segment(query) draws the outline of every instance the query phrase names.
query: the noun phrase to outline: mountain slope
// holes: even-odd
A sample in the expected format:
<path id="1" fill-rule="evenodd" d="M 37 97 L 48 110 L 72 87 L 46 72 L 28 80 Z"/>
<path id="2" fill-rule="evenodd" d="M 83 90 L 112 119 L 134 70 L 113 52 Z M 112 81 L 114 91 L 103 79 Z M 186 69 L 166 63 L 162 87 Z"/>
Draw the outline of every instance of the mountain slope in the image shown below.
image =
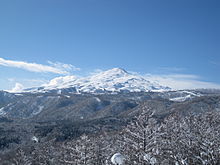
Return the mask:
<path id="1" fill-rule="evenodd" d="M 171 88 L 162 86 L 154 82 L 151 82 L 139 75 L 129 73 L 123 69 L 119 68 L 113 68 L 113 69 L 102 72 L 99 73 L 91 76 L 85 77 L 80 77 L 78 78 L 74 76 L 71 76 L 59 77 L 52 80 L 47 84 L 43 85 L 42 87 L 29 89 L 25 90 L 25 92 L 56 92 L 60 93 L 64 92 L 79 93 L 90 93 L 123 92 L 137 92 L 158 91 L 162 91 L 171 90 L 169 89 Z"/>

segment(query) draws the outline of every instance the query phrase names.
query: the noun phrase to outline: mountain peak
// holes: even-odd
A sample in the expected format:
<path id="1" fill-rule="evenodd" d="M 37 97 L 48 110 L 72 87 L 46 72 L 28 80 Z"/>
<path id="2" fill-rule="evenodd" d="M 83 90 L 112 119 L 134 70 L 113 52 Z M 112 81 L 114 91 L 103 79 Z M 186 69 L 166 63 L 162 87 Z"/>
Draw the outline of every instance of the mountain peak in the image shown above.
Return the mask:
<path id="1" fill-rule="evenodd" d="M 99 78 L 103 77 L 107 77 L 111 78 L 118 77 L 123 77 L 129 75 L 129 73 L 125 70 L 121 68 L 112 68 L 114 69 L 110 69 L 106 71 L 102 72 L 98 73 L 100 74 L 95 75 L 95 77 L 101 77 Z"/>
<path id="2" fill-rule="evenodd" d="M 125 69 L 121 68 L 114 68 L 106 71 L 109 71 L 117 73 L 128 73 Z"/>

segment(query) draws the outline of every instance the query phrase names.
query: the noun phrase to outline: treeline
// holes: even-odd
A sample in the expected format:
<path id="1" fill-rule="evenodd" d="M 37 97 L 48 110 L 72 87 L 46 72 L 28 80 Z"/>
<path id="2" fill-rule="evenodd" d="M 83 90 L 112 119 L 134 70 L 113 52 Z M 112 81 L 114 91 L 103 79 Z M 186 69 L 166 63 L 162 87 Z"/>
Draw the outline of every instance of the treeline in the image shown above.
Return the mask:
<path id="1" fill-rule="evenodd" d="M 113 132 L 109 133 L 103 132 L 98 135 L 83 135 L 76 140 L 60 143 L 56 143 L 52 141 L 42 144 L 37 145 L 31 149 L 19 149 L 13 154 L 1 160 L 2 164 L 27 165 L 99 165 L 112 165 L 111 158 L 115 153 L 121 153 L 124 157 L 124 164 L 129 165 L 196 165 L 220 165 L 220 112 L 209 112 L 204 114 L 194 115 L 193 114 L 183 117 L 177 114 L 171 115 L 162 121 L 158 122 L 154 117 L 154 113 L 150 111 L 145 110 L 120 132 Z"/>

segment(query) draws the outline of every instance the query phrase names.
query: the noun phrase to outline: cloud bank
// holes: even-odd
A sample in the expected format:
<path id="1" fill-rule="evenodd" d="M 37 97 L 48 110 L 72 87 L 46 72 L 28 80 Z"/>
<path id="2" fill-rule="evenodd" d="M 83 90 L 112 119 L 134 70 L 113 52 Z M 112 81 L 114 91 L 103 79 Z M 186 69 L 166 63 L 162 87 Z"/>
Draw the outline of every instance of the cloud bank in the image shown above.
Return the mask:
<path id="1" fill-rule="evenodd" d="M 14 93 L 21 92 L 24 88 L 24 86 L 22 84 L 18 83 L 16 83 L 14 89 L 13 87 L 10 91 L 9 89 L 9 92 Z"/>
<path id="2" fill-rule="evenodd" d="M 184 89 L 196 89 L 207 88 L 216 89 L 220 89 L 220 84 L 212 83 L 213 82 L 208 82 L 200 80 L 200 77 L 196 75 L 184 74 L 176 74 L 160 75 L 148 74 L 144 76 L 144 77 L 151 81 L 159 83 L 159 84 L 171 87 L 173 89 L 179 90 Z"/>
<path id="3" fill-rule="evenodd" d="M 48 63 L 52 66 L 61 70 L 64 70 L 69 72 L 74 71 L 80 71 L 81 69 L 74 66 L 70 64 L 66 64 L 58 62 L 54 62 L 48 61 Z"/>
<path id="4" fill-rule="evenodd" d="M 12 67 L 22 69 L 33 72 L 50 73 L 60 74 L 65 75 L 70 74 L 71 71 L 81 70 L 70 64 L 65 64 L 57 62 L 56 63 L 50 62 L 48 63 L 51 65 L 46 65 L 34 63 L 31 63 L 23 61 L 18 61 L 8 60 L 1 58 L 0 59 L 0 65 L 3 66 L 8 67 Z"/>

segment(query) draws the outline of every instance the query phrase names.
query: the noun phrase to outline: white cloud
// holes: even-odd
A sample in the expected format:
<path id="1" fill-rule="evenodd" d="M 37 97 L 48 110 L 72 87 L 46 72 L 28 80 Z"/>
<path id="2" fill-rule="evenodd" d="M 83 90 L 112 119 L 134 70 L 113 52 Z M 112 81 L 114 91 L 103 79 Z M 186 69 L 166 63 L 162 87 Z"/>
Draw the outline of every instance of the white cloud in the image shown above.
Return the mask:
<path id="1" fill-rule="evenodd" d="M 32 85 L 33 87 L 33 84 L 38 84 L 36 85 L 42 84 L 46 82 L 48 82 L 48 80 L 44 79 L 27 79 L 19 78 L 15 77 L 17 78 L 8 78 L 7 80 L 11 83 L 22 82 L 22 85 L 24 83 L 28 83 Z"/>
<path id="2" fill-rule="evenodd" d="M 23 85 L 23 89 L 31 88 L 33 87 L 37 87 L 41 86 L 46 83 L 49 83 L 49 80 L 45 79 L 33 79 L 21 78 L 13 77 L 15 78 L 10 78 L 6 79 L 8 80 L 9 90 L 13 85 L 13 89 L 15 85 L 16 87 L 16 83 L 21 84 Z M 10 89 L 9 91 L 11 91 Z"/>
<path id="3" fill-rule="evenodd" d="M 22 84 L 18 83 L 16 83 L 14 88 L 13 88 L 9 91 L 12 93 L 21 92 L 24 88 L 24 86 Z"/>
<path id="4" fill-rule="evenodd" d="M 70 74 L 70 71 L 74 69 L 76 70 L 80 68 L 75 68 L 75 67 L 69 64 L 55 63 L 50 62 L 52 66 L 39 64 L 34 63 L 30 63 L 22 61 L 18 61 L 8 60 L 1 58 L 0 59 L 0 65 L 8 67 L 20 68 L 21 69 L 27 70 L 33 72 L 53 73 L 58 74 L 62 74 L 67 75 L 65 74 Z"/>
<path id="5" fill-rule="evenodd" d="M 148 80 L 156 82 L 162 85 L 168 86 L 172 88 L 173 89 L 191 89 L 208 88 L 214 88 L 218 89 L 220 88 L 220 84 L 213 83 L 211 82 L 207 82 L 200 80 L 200 77 L 196 75 L 180 74 L 159 75 L 148 74 L 144 76 L 148 79 Z"/>
<path id="6" fill-rule="evenodd" d="M 156 69 L 160 71 L 173 72 L 178 72 L 186 70 L 186 68 L 174 67 L 159 67 Z"/>
<path id="7" fill-rule="evenodd" d="M 220 66 L 220 62 L 218 61 L 209 61 L 209 63 L 215 66 Z"/>
<path id="8" fill-rule="evenodd" d="M 100 73 L 104 71 L 101 69 L 97 69 L 93 70 L 93 71 L 88 74 L 90 75 L 95 75 Z"/>
<path id="9" fill-rule="evenodd" d="M 61 70 L 65 70 L 69 72 L 74 71 L 80 71 L 81 69 L 74 66 L 70 64 L 66 64 L 58 62 L 54 62 L 48 61 L 48 63 L 52 66 Z"/>
<path id="10" fill-rule="evenodd" d="M 46 86 L 57 86 L 58 85 L 67 83 L 76 79 L 76 77 L 72 75 L 72 76 L 57 77 L 57 78 L 52 79 L 49 83 L 45 84 L 42 85 Z"/>

